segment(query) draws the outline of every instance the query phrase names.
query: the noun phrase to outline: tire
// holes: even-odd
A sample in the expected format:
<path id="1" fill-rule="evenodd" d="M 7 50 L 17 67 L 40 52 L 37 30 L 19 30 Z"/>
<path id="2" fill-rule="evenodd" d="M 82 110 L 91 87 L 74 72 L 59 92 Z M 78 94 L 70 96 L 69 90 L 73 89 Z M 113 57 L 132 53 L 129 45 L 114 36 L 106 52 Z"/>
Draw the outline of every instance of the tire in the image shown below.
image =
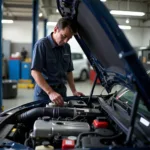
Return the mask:
<path id="1" fill-rule="evenodd" d="M 82 70 L 80 76 L 80 80 L 83 81 L 87 80 L 88 76 L 88 74 L 86 70 Z"/>

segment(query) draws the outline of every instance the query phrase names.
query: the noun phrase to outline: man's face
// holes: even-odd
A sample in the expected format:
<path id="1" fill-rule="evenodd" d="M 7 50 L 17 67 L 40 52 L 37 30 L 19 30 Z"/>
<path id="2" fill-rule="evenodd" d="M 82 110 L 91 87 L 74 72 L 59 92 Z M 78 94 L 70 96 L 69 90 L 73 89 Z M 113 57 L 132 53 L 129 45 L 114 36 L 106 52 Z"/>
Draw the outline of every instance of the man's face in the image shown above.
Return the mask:
<path id="1" fill-rule="evenodd" d="M 72 39 L 73 34 L 70 29 L 69 27 L 65 27 L 64 29 L 60 29 L 56 26 L 54 29 L 54 32 L 56 36 L 55 37 L 55 42 L 60 46 L 68 42 L 71 37 Z"/>

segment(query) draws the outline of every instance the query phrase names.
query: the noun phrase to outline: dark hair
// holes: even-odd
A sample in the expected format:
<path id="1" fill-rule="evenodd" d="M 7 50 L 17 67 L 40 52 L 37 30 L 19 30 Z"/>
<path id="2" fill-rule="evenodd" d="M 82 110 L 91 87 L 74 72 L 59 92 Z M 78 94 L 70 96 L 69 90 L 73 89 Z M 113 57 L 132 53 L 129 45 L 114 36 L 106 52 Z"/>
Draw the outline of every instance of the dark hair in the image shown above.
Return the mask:
<path id="1" fill-rule="evenodd" d="M 64 29 L 65 27 L 69 27 L 71 31 L 73 34 L 77 33 L 77 22 L 72 19 L 63 17 L 64 18 L 60 18 L 58 21 L 56 26 L 60 29 Z"/>

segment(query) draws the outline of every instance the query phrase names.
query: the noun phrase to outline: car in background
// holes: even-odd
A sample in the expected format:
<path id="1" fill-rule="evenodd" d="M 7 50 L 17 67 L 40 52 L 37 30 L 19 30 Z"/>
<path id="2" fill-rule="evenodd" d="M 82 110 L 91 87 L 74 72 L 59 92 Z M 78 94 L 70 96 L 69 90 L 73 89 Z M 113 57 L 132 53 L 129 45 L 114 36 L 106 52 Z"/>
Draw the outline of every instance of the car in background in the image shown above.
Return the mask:
<path id="1" fill-rule="evenodd" d="M 80 79 L 78 80 L 85 81 L 87 78 L 88 80 L 89 75 L 89 73 L 88 60 L 86 58 L 82 53 L 76 52 L 74 52 L 70 55 L 72 55 L 72 59 L 74 68 L 73 75 L 75 79 Z"/>

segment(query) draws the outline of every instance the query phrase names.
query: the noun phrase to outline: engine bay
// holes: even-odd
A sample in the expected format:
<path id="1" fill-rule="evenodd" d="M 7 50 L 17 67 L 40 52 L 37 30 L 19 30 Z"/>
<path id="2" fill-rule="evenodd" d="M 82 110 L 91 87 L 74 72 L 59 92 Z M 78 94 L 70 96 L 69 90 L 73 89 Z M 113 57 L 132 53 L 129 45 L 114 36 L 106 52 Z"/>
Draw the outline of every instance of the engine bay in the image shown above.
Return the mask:
<path id="1" fill-rule="evenodd" d="M 44 148 L 49 147 L 53 149 L 84 148 L 99 148 L 103 147 L 124 145 L 124 143 L 126 136 L 117 125 L 117 124 L 112 121 L 109 117 L 107 113 L 102 109 L 99 102 L 99 97 L 94 98 L 91 104 L 87 103 L 88 99 L 78 100 L 71 100 L 65 103 L 64 107 L 57 107 L 52 103 L 48 103 L 44 106 L 36 107 L 18 113 L 14 115 L 9 123 L 3 127 L 3 129 L 0 135 L 3 135 L 3 138 L 7 139 L 7 140 L 19 143 L 31 148 L 36 149 L 40 147 Z"/>

